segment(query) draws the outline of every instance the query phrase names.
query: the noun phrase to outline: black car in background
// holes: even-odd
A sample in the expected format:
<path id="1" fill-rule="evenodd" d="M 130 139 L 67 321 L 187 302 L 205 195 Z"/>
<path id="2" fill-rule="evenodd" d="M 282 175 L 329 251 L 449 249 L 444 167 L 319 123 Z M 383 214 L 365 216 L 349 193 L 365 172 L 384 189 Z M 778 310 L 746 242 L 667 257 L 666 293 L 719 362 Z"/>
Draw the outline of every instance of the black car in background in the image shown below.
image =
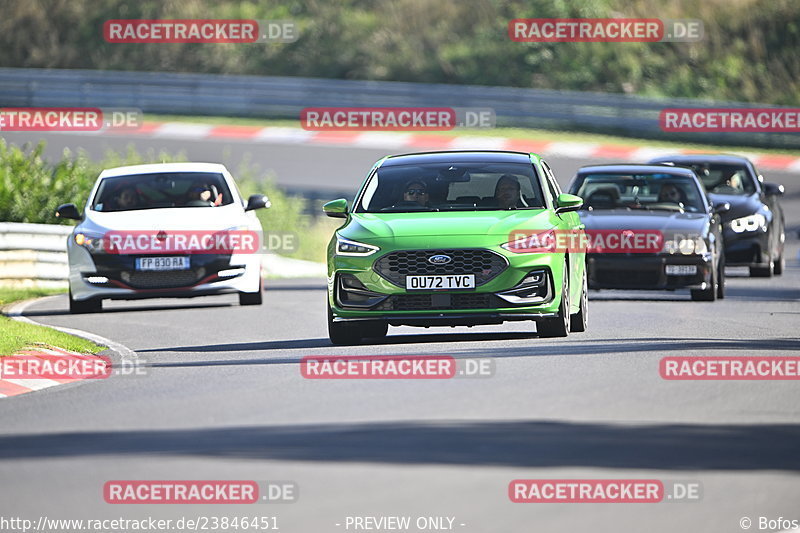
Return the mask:
<path id="1" fill-rule="evenodd" d="M 620 164 L 581 167 L 570 184 L 569 192 L 585 199 L 579 214 L 588 234 L 600 234 L 611 231 L 628 232 L 632 234 L 654 232 L 661 235 L 661 244 L 655 249 L 629 251 L 621 250 L 612 253 L 596 248 L 587 252 L 588 286 L 593 289 L 690 289 L 692 300 L 709 301 L 724 297 L 724 256 L 719 213 L 730 207 L 724 203 L 713 206 L 693 171 L 684 168 L 659 165 Z"/>
<path id="2" fill-rule="evenodd" d="M 784 215 L 778 199 L 785 192 L 782 185 L 765 182 L 750 160 L 741 156 L 692 154 L 659 157 L 650 161 L 651 164 L 669 164 L 692 169 L 700 179 L 713 202 L 728 202 L 732 206 L 728 212 L 721 213 L 725 246 L 726 263 L 730 266 L 748 266 L 752 277 L 769 277 L 782 274 L 784 267 L 784 244 L 785 238 Z"/>

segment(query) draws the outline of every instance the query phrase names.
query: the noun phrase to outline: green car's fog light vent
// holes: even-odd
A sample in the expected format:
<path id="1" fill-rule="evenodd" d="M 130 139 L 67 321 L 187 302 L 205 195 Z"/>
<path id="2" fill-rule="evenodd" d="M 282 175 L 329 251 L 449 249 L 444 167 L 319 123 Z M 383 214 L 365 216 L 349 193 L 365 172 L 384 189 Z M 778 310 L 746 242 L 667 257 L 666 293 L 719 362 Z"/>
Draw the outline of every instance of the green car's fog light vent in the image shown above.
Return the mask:
<path id="1" fill-rule="evenodd" d="M 552 299 L 552 285 L 549 281 L 549 271 L 545 270 L 536 270 L 528 273 L 519 284 L 510 290 L 498 293 L 497 296 L 513 304 L 523 304 L 527 305 L 546 302 Z"/>
<path id="2" fill-rule="evenodd" d="M 344 307 L 369 308 L 374 306 L 386 299 L 387 295 L 377 293 L 370 291 L 352 274 L 339 274 L 337 285 L 337 302 L 339 306 Z"/>

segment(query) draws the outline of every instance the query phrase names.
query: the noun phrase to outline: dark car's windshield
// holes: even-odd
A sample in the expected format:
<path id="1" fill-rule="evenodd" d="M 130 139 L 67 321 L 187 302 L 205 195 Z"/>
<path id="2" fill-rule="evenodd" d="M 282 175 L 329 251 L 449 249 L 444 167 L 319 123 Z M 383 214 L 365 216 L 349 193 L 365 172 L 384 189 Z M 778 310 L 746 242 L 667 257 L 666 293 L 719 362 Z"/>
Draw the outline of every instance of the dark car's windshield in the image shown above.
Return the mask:
<path id="1" fill-rule="evenodd" d="M 206 172 L 170 172 L 119 176 L 102 179 L 92 205 L 93 210 L 106 212 L 113 211 L 124 211 L 161 208 L 190 207 L 210 207 L 230 204 L 234 200 L 222 174 Z"/>
<path id="2" fill-rule="evenodd" d="M 736 195 L 750 195 L 756 193 L 756 186 L 752 177 L 746 166 L 740 164 L 702 163 L 695 164 L 680 164 L 695 171 L 708 193 Z"/>
<path id="3" fill-rule="evenodd" d="M 544 209 L 543 195 L 532 165 L 515 163 L 473 163 L 454 164 L 444 163 L 417 165 L 400 165 L 379 168 L 370 176 L 355 211 L 373 213 L 431 211 L 462 211 L 528 209 Z"/>
<path id="4" fill-rule="evenodd" d="M 649 174 L 615 173 L 589 173 L 580 175 L 573 185 L 571 192 L 585 199 L 583 209 L 639 209 L 702 212 L 705 208 L 700 189 L 695 180 L 687 177 L 657 173 Z"/>

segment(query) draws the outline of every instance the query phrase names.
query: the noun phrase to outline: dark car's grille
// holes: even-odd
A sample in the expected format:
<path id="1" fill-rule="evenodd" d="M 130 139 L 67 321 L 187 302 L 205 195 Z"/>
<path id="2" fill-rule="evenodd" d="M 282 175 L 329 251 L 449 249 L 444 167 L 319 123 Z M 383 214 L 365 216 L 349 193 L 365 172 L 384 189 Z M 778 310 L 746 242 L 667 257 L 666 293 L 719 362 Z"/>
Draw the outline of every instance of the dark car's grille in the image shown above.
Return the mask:
<path id="1" fill-rule="evenodd" d="M 479 309 L 502 307 L 501 300 L 491 293 L 461 293 L 457 294 L 445 293 L 435 293 L 433 294 L 422 294 L 392 295 L 379 305 L 376 309 L 386 311 L 444 310 Z"/>
<path id="2" fill-rule="evenodd" d="M 126 282 L 130 287 L 141 289 L 172 288 L 189 286 L 194 284 L 198 279 L 198 275 L 196 271 L 192 270 L 184 270 L 180 271 L 138 271 L 130 273 L 130 280 Z"/>
<path id="3" fill-rule="evenodd" d="M 405 288 L 405 279 L 407 275 L 442 275 L 475 274 L 476 287 L 484 284 L 494 278 L 505 270 L 508 264 L 504 257 L 494 252 L 484 249 L 443 249 L 439 250 L 407 250 L 388 253 L 375 262 L 374 269 L 378 274 L 396 285 Z M 436 255 L 448 255 L 452 260 L 446 264 L 435 265 L 429 262 L 429 258 Z"/>
<path id="4" fill-rule="evenodd" d="M 595 273 L 595 278 L 597 282 L 604 285 L 627 286 L 631 287 L 644 286 L 654 286 L 659 283 L 660 275 L 660 270 L 611 270 L 601 269 Z"/>

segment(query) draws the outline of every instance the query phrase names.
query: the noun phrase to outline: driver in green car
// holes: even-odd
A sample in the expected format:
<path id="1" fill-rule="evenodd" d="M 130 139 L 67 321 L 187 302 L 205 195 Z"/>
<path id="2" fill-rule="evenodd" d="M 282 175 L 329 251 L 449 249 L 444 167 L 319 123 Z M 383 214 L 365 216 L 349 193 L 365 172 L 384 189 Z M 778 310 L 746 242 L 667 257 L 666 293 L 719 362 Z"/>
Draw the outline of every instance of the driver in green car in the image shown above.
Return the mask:
<path id="1" fill-rule="evenodd" d="M 429 202 L 427 187 L 422 181 L 410 181 L 405 186 L 403 190 L 403 202 L 415 202 L 422 206 L 427 207 Z"/>

